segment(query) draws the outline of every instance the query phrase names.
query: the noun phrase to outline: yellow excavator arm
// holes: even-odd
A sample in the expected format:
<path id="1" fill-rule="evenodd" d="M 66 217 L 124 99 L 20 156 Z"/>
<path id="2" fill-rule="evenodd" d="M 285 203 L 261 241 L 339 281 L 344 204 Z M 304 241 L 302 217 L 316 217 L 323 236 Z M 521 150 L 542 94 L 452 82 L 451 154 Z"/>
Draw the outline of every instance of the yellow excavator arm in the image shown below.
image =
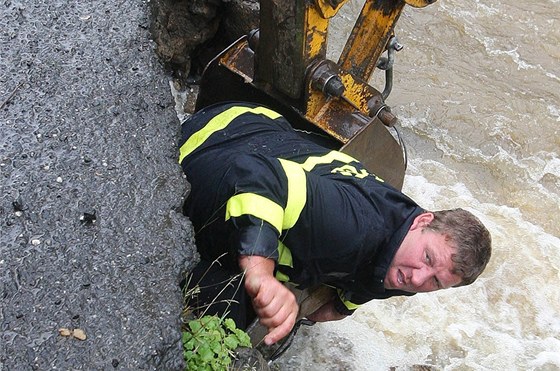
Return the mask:
<path id="1" fill-rule="evenodd" d="M 209 63 L 202 77 L 197 108 L 223 100 L 246 100 L 268 105 L 287 117 L 295 127 L 324 134 L 328 137 L 325 141 L 331 148 L 340 150 L 358 159 L 371 171 L 397 188 L 402 188 L 406 163 L 401 146 L 387 128 L 393 126 L 397 120 L 385 103 L 391 88 L 393 53 L 401 48 L 394 36 L 394 27 L 405 6 L 425 7 L 436 0 L 366 0 L 338 61 L 328 60 L 326 56 L 329 21 L 348 0 L 260 0 L 260 27 L 238 40 Z M 382 92 L 367 84 L 377 67 L 386 70 L 385 87 Z M 388 57 L 380 57 L 387 51 Z"/>

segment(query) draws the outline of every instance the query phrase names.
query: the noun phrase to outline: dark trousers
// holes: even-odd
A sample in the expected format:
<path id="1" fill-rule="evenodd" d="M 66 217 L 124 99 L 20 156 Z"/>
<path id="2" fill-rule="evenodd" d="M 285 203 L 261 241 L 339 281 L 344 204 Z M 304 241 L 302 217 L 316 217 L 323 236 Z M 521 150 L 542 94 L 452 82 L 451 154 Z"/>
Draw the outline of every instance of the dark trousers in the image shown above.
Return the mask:
<path id="1" fill-rule="evenodd" d="M 252 322 L 256 317 L 252 307 L 250 298 L 245 291 L 242 273 L 225 268 L 216 261 L 212 263 L 202 259 L 189 276 L 186 283 L 188 292 L 187 304 L 196 316 L 209 315 L 215 315 L 230 318 L 234 320 L 238 328 L 245 330 Z"/>

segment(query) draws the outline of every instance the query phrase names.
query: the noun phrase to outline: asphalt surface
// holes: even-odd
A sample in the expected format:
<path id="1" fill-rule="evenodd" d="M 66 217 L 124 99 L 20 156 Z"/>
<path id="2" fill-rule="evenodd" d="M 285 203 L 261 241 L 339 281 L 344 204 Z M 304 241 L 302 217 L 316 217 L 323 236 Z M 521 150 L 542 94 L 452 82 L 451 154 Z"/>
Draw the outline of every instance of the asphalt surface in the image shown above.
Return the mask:
<path id="1" fill-rule="evenodd" d="M 195 260 L 191 224 L 179 211 L 189 188 L 177 161 L 180 124 L 176 116 L 167 78 L 154 52 L 150 36 L 150 11 L 148 3 L 137 1 L 68 2 L 47 0 L 22 1 L 3 0 L 0 8 L 0 370 L 183 369 L 179 322 L 183 299 L 178 283 Z"/>

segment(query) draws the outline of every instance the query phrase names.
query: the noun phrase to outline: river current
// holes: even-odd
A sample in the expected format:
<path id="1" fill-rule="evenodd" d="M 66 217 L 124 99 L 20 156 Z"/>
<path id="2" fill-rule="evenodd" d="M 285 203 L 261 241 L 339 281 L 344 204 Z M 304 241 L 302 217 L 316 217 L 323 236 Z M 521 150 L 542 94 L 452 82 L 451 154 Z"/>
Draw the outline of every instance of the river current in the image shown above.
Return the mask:
<path id="1" fill-rule="evenodd" d="M 404 49 L 397 54 L 393 91 L 387 101 L 400 120 L 399 127 L 408 147 L 408 168 L 403 190 L 426 209 L 466 208 L 476 214 L 490 229 L 493 239 L 493 256 L 485 272 L 471 286 L 411 297 L 369 302 L 346 320 L 301 329 L 289 351 L 275 363 L 282 370 L 560 370 L 560 0 L 536 0 L 529 2 L 513 0 L 440 0 L 426 8 L 416 9 L 407 6 L 397 24 L 396 34 Z M 329 58 L 336 61 L 363 1 L 351 1 L 332 19 L 329 37 Z M 382 74 L 375 74 L 371 84 L 383 90 Z"/>

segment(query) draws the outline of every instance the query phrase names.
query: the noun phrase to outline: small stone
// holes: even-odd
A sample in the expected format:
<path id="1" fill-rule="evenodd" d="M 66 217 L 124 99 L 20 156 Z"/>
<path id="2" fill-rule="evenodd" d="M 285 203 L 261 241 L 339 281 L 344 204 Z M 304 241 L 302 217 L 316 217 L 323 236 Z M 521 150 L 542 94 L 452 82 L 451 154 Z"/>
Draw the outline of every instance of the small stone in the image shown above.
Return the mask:
<path id="1" fill-rule="evenodd" d="M 93 212 L 89 213 L 88 212 L 84 212 L 82 216 L 81 215 L 79 219 L 82 223 L 87 224 L 94 224 L 96 221 L 96 212 L 94 209 Z"/>
<path id="2" fill-rule="evenodd" d="M 33 246 L 37 246 L 42 242 L 38 239 L 33 239 L 32 238 L 31 243 Z"/>
<path id="3" fill-rule="evenodd" d="M 14 211 L 23 211 L 24 209 L 22 202 L 19 199 L 14 201 L 13 200 L 12 204 Z"/>
<path id="4" fill-rule="evenodd" d="M 16 211 L 15 214 L 17 217 L 21 217 L 23 214 L 23 212 L 21 211 Z"/>
<path id="5" fill-rule="evenodd" d="M 74 337 L 79 340 L 83 340 L 82 341 L 86 339 L 86 335 L 84 330 L 80 329 L 74 329 L 72 334 L 73 334 Z"/>
<path id="6" fill-rule="evenodd" d="M 56 182 L 61 183 L 62 183 L 63 180 L 62 177 L 57 177 Z"/>
<path id="7" fill-rule="evenodd" d="M 61 336 L 65 336 L 66 337 L 71 335 L 72 333 L 69 329 L 65 328 L 60 328 L 58 331 Z"/>

